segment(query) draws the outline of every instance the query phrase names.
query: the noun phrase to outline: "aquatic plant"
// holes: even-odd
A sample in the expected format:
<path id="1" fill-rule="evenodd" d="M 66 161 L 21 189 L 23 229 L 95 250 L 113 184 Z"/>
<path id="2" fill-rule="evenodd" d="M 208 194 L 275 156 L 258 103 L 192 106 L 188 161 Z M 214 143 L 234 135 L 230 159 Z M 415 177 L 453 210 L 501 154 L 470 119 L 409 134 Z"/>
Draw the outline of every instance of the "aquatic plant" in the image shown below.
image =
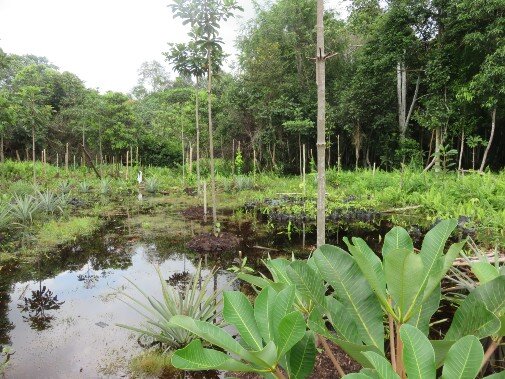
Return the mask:
<path id="1" fill-rule="evenodd" d="M 32 224 L 34 217 L 39 210 L 39 203 L 36 198 L 30 195 L 21 196 L 15 195 L 11 204 L 10 211 L 12 218 L 20 224 L 24 226 L 28 226 Z"/>
<path id="2" fill-rule="evenodd" d="M 159 182 L 157 178 L 155 177 L 150 177 L 145 180 L 145 185 L 146 189 L 149 193 L 154 194 L 158 191 L 159 186 Z"/>
<path id="3" fill-rule="evenodd" d="M 6 346 L 5 346 L 0 349 L 0 374 L 3 374 L 8 364 L 10 358 L 11 352 L 10 348 Z"/>
<path id="4" fill-rule="evenodd" d="M 145 292 L 136 284 L 129 280 L 147 302 L 143 302 L 124 292 L 125 302 L 137 312 L 146 318 L 147 325 L 143 327 L 135 327 L 122 324 L 117 325 L 139 333 L 140 335 L 152 338 L 153 342 L 161 343 L 166 349 L 183 347 L 189 344 L 195 338 L 192 333 L 180 327 L 169 323 L 170 319 L 176 315 L 190 315 L 194 320 L 207 321 L 219 326 L 221 321 L 217 320 L 218 310 L 221 305 L 221 289 L 208 292 L 209 283 L 217 273 L 217 269 L 212 269 L 205 279 L 202 278 L 202 271 L 200 262 L 190 284 L 181 292 L 169 285 L 158 267 L 157 272 L 161 284 L 162 294 L 162 299 L 158 300 Z"/>

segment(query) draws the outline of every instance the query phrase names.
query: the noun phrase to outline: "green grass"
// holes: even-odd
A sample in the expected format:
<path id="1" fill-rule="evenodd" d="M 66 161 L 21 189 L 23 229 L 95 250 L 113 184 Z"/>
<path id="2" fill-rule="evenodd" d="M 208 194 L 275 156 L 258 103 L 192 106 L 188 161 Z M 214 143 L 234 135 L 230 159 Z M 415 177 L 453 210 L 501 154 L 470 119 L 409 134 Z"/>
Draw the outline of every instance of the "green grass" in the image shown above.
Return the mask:
<path id="1" fill-rule="evenodd" d="M 175 377 L 175 375 L 178 370 L 171 365 L 171 352 L 164 353 L 164 352 L 157 350 L 149 350 L 133 358 L 129 366 L 131 373 L 133 377 L 143 378 L 150 377 L 157 378 L 162 376 L 165 377 Z"/>
<path id="2" fill-rule="evenodd" d="M 77 240 L 78 238 L 91 235 L 101 227 L 102 221 L 97 217 L 72 217 L 64 221 L 52 220 L 44 224 L 38 232 L 36 236 L 36 246 L 38 251 L 49 251 L 59 246 L 71 243 Z"/>

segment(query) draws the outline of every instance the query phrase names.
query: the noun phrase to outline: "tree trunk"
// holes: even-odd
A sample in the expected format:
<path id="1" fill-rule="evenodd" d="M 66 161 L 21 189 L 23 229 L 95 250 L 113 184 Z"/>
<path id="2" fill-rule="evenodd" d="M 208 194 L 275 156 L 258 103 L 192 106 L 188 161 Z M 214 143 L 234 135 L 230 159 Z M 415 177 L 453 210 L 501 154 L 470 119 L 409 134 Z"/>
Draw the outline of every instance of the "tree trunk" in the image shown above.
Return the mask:
<path id="1" fill-rule="evenodd" d="M 32 156 L 33 174 L 33 178 L 34 186 L 36 183 L 36 178 L 35 161 L 36 160 L 35 153 L 35 127 L 36 126 L 32 125 Z"/>
<path id="2" fill-rule="evenodd" d="M 462 160 L 464 149 L 465 136 L 464 129 L 462 131 L 461 139 L 461 143 L 459 156 L 458 167 L 458 171 L 461 171 L 462 167 Z"/>
<path id="3" fill-rule="evenodd" d="M 195 119 L 196 129 L 196 160 L 197 182 L 197 189 L 199 195 L 201 193 L 200 162 L 200 139 L 199 116 L 199 93 L 198 89 L 199 85 L 199 79 L 200 78 L 196 77 L 196 86 L 195 113 L 196 121 Z"/>
<path id="4" fill-rule="evenodd" d="M 212 102 L 211 98 L 212 90 L 212 65 L 211 51 L 209 47 L 207 54 L 208 54 L 208 89 L 207 87 L 208 95 L 208 116 L 209 138 L 210 169 L 211 179 L 211 189 L 212 207 L 212 211 L 214 234 L 217 234 L 217 210 L 216 187 L 215 177 L 214 156 L 213 134 L 212 113 Z"/>
<path id="5" fill-rule="evenodd" d="M 491 135 L 490 133 L 490 136 L 489 141 L 486 148 L 483 156 L 481 165 L 479 171 L 481 174 L 484 170 L 487 158 L 488 153 L 490 149 L 494 137 L 496 122 L 496 116 L 497 108 L 495 107 L 492 112 Z"/>
<path id="6" fill-rule="evenodd" d="M 399 126 L 400 136 L 400 140 L 403 140 L 405 138 L 406 124 L 405 126 L 406 112 L 406 74 L 403 63 L 400 60 L 397 64 L 397 91 Z"/>
<path id="7" fill-rule="evenodd" d="M 317 123 L 317 160 L 318 182 L 317 213 L 317 246 L 325 245 L 325 195 L 326 191 L 325 174 L 325 156 L 326 150 L 325 119 L 326 115 L 325 108 L 325 61 L 326 59 L 324 47 L 324 0 L 317 0 L 317 34 L 316 65 L 317 95 L 318 100 Z"/>
<path id="8" fill-rule="evenodd" d="M 4 136 L 2 133 L 0 136 L 0 162 L 3 163 L 5 159 L 4 154 Z"/>
<path id="9" fill-rule="evenodd" d="M 434 167 L 435 172 L 439 173 L 441 169 L 440 166 L 441 161 L 440 152 L 440 148 L 442 143 L 441 138 L 441 127 L 437 127 L 435 130 L 435 138 Z"/>

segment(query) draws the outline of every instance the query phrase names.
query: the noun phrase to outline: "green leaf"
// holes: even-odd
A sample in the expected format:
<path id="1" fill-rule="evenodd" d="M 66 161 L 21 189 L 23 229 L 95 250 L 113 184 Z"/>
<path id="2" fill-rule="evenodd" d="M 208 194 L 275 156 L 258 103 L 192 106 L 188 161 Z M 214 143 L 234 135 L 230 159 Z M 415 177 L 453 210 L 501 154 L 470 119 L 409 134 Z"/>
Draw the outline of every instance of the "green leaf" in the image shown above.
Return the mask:
<path id="1" fill-rule="evenodd" d="M 359 267 L 360 267 L 361 271 L 368 281 L 372 289 L 378 297 L 383 306 L 388 306 L 386 291 L 386 281 L 382 263 L 380 259 L 369 247 L 363 239 L 359 238 L 352 238 L 354 245 L 350 243 L 348 239 L 344 237 L 344 241 Z"/>
<path id="2" fill-rule="evenodd" d="M 370 362 L 378 374 L 381 379 L 400 379 L 399 375 L 394 371 L 389 361 L 382 356 L 374 352 L 365 352 L 363 353 Z"/>
<path id="3" fill-rule="evenodd" d="M 287 353 L 294 345 L 304 337 L 306 330 L 306 325 L 305 320 L 302 315 L 299 311 L 295 311 L 286 315 L 281 321 L 278 328 L 278 338 L 275 339 L 278 350 L 278 357 L 280 357 Z"/>
<path id="4" fill-rule="evenodd" d="M 384 338 L 383 313 L 379 302 L 363 274 L 354 260 L 348 253 L 337 247 L 329 245 L 323 245 L 316 250 L 314 254 L 314 259 L 319 271 L 325 280 L 334 288 L 336 297 L 340 300 L 355 321 L 360 337 L 365 344 L 373 345 L 383 352 L 384 348 Z"/>
<path id="5" fill-rule="evenodd" d="M 494 279 L 484 284 L 479 285 L 472 293 L 481 301 L 482 301 L 488 310 L 500 320 L 501 326 L 497 332 L 493 333 L 497 336 L 505 336 L 505 276 L 499 276 Z"/>
<path id="6" fill-rule="evenodd" d="M 417 310 L 408 321 L 407 323 L 415 327 L 420 330 L 427 336 L 429 332 L 429 324 L 432 317 L 434 313 L 438 310 L 440 302 L 441 296 L 441 287 L 439 283 L 438 288 L 431 293 L 430 297 L 423 302 L 418 308 Z"/>
<path id="7" fill-rule="evenodd" d="M 277 365 L 278 361 L 277 354 L 277 347 L 273 341 L 270 341 L 262 350 L 254 352 L 250 352 L 250 354 L 255 360 L 259 360 L 264 363 L 267 369 L 273 368 Z"/>
<path id="8" fill-rule="evenodd" d="M 204 349 L 200 340 L 194 340 L 184 348 L 178 350 L 173 353 L 171 361 L 173 366 L 182 370 L 198 371 L 205 370 L 218 370 L 244 372 L 252 372 L 257 371 L 252 367 L 242 363 L 231 358 L 226 354 L 222 352 L 210 349 Z"/>
<path id="9" fill-rule="evenodd" d="M 237 276 L 240 279 L 250 284 L 260 288 L 264 288 L 268 286 L 272 283 L 271 281 L 262 277 L 257 276 L 243 273 L 238 273 Z"/>
<path id="10" fill-rule="evenodd" d="M 414 250 L 413 242 L 408 233 L 404 228 L 397 226 L 389 231 L 385 236 L 384 243 L 382 249 L 382 254 L 384 258 L 387 255 L 392 251 L 402 248 L 412 251 Z"/>
<path id="11" fill-rule="evenodd" d="M 419 284 L 422 280 L 424 273 L 424 267 L 420 256 L 404 248 L 392 250 L 384 257 L 384 268 L 388 290 L 395 304 L 399 309 L 400 321 L 407 321 L 407 311 L 412 307 L 419 289 Z"/>
<path id="12" fill-rule="evenodd" d="M 425 290 L 423 296 L 423 301 L 425 301 L 440 284 L 440 283 L 445 276 L 452 265 L 454 261 L 460 253 L 462 248 L 466 244 L 466 240 L 456 243 L 452 244 L 445 255 L 440 256 L 435 264 L 433 272 L 430 276 Z"/>
<path id="13" fill-rule="evenodd" d="M 478 279 L 480 284 L 484 284 L 494 279 L 500 275 L 499 270 L 493 265 L 487 262 L 476 262 L 471 265 L 472 272 L 475 274 Z"/>
<path id="14" fill-rule="evenodd" d="M 342 304 L 332 296 L 327 296 L 326 301 L 327 307 L 326 305 L 327 312 L 326 310 L 327 317 L 336 333 L 338 334 L 340 338 L 350 342 L 357 343 L 361 343 L 356 324 L 350 315 Z"/>
<path id="15" fill-rule="evenodd" d="M 427 337 L 420 331 L 416 328 L 407 324 L 403 324 L 400 329 L 400 336 L 404 345 L 403 350 L 403 359 L 406 372 L 409 379 L 433 379 L 436 377 L 435 358 L 434 350 Z"/>
<path id="16" fill-rule="evenodd" d="M 277 293 L 272 287 L 265 287 L 258 295 L 255 300 L 254 314 L 255 318 L 260 334 L 265 342 L 271 341 L 273 337 L 272 326 L 272 310 L 273 310 Z"/>
<path id="17" fill-rule="evenodd" d="M 295 298 L 295 286 L 293 285 L 284 289 L 277 294 L 275 300 L 272 315 L 272 327 L 274 339 L 278 338 L 278 331 L 279 325 L 281 321 L 287 314 L 292 312 Z"/>
<path id="18" fill-rule="evenodd" d="M 449 350 L 453 345 L 456 341 L 446 340 L 430 340 L 430 344 L 431 343 L 435 353 L 435 364 L 436 368 L 437 368 L 441 367 L 446 357 Z"/>
<path id="19" fill-rule="evenodd" d="M 307 331 L 302 339 L 292 347 L 289 353 L 288 361 L 290 376 L 293 379 L 304 379 L 309 376 L 312 372 L 315 362 L 317 351 L 315 344 L 315 337 L 313 332 Z"/>
<path id="20" fill-rule="evenodd" d="M 228 291 L 224 293 L 224 301 L 223 316 L 225 321 L 235 326 L 239 332 L 242 339 L 252 350 L 260 350 L 263 348 L 262 339 L 255 320 L 253 309 L 248 299 L 243 293 L 236 291 Z"/>
<path id="21" fill-rule="evenodd" d="M 480 341 L 475 336 L 466 336 L 457 341 L 449 350 L 444 362 L 444 365 L 442 373 L 442 379 L 474 379 L 479 372 L 484 356 L 484 352 Z"/>
<path id="22" fill-rule="evenodd" d="M 456 311 L 449 329 L 446 334 L 445 339 L 448 340 L 455 341 L 467 335 L 474 335 L 480 339 L 494 334 L 498 332 L 500 328 L 500 320 L 491 312 L 487 308 L 483 301 L 479 299 L 475 290 L 467 296 L 467 297 Z"/>
<path id="23" fill-rule="evenodd" d="M 294 261 L 287 268 L 287 273 L 291 280 L 296 286 L 296 290 L 301 296 L 304 304 L 309 305 L 309 309 L 306 310 L 310 312 L 311 306 L 308 304 L 313 303 L 319 306 L 325 306 L 325 294 L 326 290 L 322 278 L 318 277 L 314 271 L 308 266 L 306 262 L 298 261 Z"/>
<path id="24" fill-rule="evenodd" d="M 374 379 L 374 377 L 368 375 L 360 372 L 361 373 L 352 373 L 348 374 L 343 377 L 345 379 Z"/>
<path id="25" fill-rule="evenodd" d="M 195 320 L 190 317 L 181 315 L 175 315 L 170 320 L 170 324 L 184 329 L 214 345 L 222 348 L 227 351 L 235 354 L 244 358 L 247 354 L 247 351 L 229 334 L 224 330 L 211 323 Z"/>

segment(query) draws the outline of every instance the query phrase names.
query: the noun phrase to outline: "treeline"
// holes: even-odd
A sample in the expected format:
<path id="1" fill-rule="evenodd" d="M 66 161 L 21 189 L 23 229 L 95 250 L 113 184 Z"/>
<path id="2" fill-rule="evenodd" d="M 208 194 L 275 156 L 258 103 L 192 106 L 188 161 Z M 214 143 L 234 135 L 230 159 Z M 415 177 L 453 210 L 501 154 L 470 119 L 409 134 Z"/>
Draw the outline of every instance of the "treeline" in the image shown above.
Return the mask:
<path id="1" fill-rule="evenodd" d="M 505 7 L 502 0 L 394 0 L 388 1 L 356 0 L 351 2 L 348 20 L 342 20 L 329 10 L 325 17 L 326 49 L 332 56 L 326 64 L 328 165 L 348 168 L 374 166 L 389 169 L 408 163 L 420 168 L 431 166 L 438 170 L 484 168 L 501 169 L 505 164 L 503 117 L 505 92 Z M 188 77 L 171 80 L 162 65 L 156 62 L 145 63 L 139 71 L 139 83 L 130 94 L 112 93 L 101 94 L 84 86 L 81 80 L 71 73 L 61 73 L 43 57 L 9 55 L 2 52 L 0 56 L 0 130 L 2 153 L 14 159 L 30 159 L 34 136 L 36 156 L 45 148 L 54 161 L 57 151 L 62 158 L 68 142 L 74 155 L 81 144 L 101 159 L 121 159 L 129 149 L 139 150 L 143 164 L 176 165 L 195 150 L 195 84 Z M 308 166 L 315 151 L 316 90 L 314 61 L 315 51 L 316 2 L 309 0 L 278 0 L 267 6 L 257 6 L 256 17 L 246 25 L 238 39 L 239 57 L 238 68 L 234 74 L 219 72 L 214 83 L 213 92 L 216 155 L 233 160 L 240 146 L 246 170 L 252 168 L 254 161 L 258 168 L 297 173 L 305 155 Z M 199 83 L 200 123 L 206 124 L 206 89 Z M 207 156 L 206 127 L 201 127 L 202 157 Z"/>

